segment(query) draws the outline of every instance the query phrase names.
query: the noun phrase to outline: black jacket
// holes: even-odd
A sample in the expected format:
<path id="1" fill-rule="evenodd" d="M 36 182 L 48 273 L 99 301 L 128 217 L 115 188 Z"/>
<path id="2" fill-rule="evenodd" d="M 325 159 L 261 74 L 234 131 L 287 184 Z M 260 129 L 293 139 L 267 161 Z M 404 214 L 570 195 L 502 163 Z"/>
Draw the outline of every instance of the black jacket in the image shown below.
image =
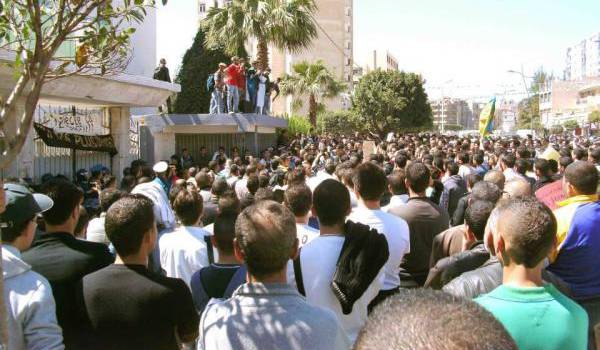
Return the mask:
<path id="1" fill-rule="evenodd" d="M 452 216 L 451 217 L 450 225 L 452 226 L 456 226 L 461 225 L 464 223 L 465 213 L 468 206 L 468 201 L 470 196 L 471 195 L 467 194 L 465 195 L 459 199 L 455 210 Z"/>
<path id="2" fill-rule="evenodd" d="M 496 257 L 492 257 L 479 268 L 472 271 L 467 272 L 456 278 L 442 288 L 443 291 L 456 296 L 468 299 L 473 299 L 479 296 L 490 292 L 502 284 L 503 276 L 503 269 Z M 552 284 L 560 291 L 567 296 L 573 295 L 568 285 L 558 277 L 545 269 L 542 272 L 542 277 L 544 281 Z"/>
<path id="3" fill-rule="evenodd" d="M 435 266 L 431 268 L 424 286 L 439 290 L 440 289 L 455 278 L 466 272 L 471 271 L 479 267 L 487 261 L 490 256 L 482 243 L 483 242 L 477 242 L 470 250 L 462 252 L 458 254 L 444 258 L 438 261 Z"/>

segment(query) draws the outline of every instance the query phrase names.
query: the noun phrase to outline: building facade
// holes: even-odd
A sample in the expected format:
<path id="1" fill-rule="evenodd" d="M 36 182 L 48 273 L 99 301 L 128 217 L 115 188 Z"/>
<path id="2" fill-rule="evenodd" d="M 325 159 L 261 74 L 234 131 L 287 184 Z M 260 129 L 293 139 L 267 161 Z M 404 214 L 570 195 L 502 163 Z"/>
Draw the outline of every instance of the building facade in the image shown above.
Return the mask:
<path id="1" fill-rule="evenodd" d="M 367 73 L 371 71 L 379 69 L 384 70 L 399 70 L 399 64 L 397 59 L 389 51 L 385 50 L 374 50 L 370 52 L 369 56 L 366 61 L 364 69 Z"/>
<path id="2" fill-rule="evenodd" d="M 270 47 L 270 59 L 272 71 L 272 79 L 292 73 L 292 66 L 302 61 L 314 62 L 321 59 L 328 68 L 340 81 L 344 82 L 351 92 L 353 80 L 353 0 L 319 0 L 317 3 L 318 9 L 315 15 L 315 19 L 318 25 L 318 36 L 310 47 L 298 53 L 294 53 Z M 273 102 L 272 111 L 273 115 L 292 115 L 292 97 L 282 97 Z M 323 101 L 329 110 L 336 110 L 349 107 L 349 96 L 345 94 L 339 97 Z M 307 102 L 303 108 L 307 109 Z"/>
<path id="3" fill-rule="evenodd" d="M 575 45 L 567 49 L 566 54 L 566 68 L 564 74 L 565 80 L 582 80 L 591 77 L 600 77 L 600 33 L 597 33 Z"/>
<path id="4" fill-rule="evenodd" d="M 199 21 L 205 19 L 210 9 L 210 8 L 217 7 L 223 7 L 227 5 L 233 1 L 231 0 L 198 0 L 198 6 L 197 8 Z"/>
<path id="5" fill-rule="evenodd" d="M 433 124 L 440 130 L 447 130 L 456 129 L 458 125 L 463 129 L 468 129 L 472 128 L 474 122 L 473 119 L 473 112 L 469 103 L 465 100 L 447 97 L 440 99 L 431 101 L 431 105 L 433 118 Z"/>
<path id="6" fill-rule="evenodd" d="M 542 87 L 540 94 L 540 103 L 539 107 L 542 124 L 546 127 L 550 127 L 554 125 L 561 125 L 570 120 L 576 120 L 582 127 L 587 123 L 587 119 L 590 113 L 596 110 L 600 110 L 600 77 L 568 81 L 554 80 Z"/>

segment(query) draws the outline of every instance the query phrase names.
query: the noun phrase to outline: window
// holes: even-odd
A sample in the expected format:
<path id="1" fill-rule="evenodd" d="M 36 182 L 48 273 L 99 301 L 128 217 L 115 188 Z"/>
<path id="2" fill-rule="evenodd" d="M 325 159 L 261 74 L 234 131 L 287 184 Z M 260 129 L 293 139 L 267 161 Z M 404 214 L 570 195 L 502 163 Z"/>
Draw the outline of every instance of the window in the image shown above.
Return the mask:
<path id="1" fill-rule="evenodd" d="M 206 4 L 204 3 L 199 3 L 199 12 L 201 13 L 205 13 L 206 11 Z"/>

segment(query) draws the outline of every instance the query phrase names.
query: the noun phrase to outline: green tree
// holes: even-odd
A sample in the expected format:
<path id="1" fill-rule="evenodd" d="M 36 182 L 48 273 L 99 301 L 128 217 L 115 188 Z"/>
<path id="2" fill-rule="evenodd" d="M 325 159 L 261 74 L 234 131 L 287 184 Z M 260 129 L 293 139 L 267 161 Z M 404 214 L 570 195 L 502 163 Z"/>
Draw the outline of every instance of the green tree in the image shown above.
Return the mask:
<path id="1" fill-rule="evenodd" d="M 541 121 L 539 109 L 539 95 L 543 88 L 554 79 L 553 75 L 547 73 L 542 66 L 540 67 L 531 78 L 529 90 L 530 96 L 520 102 L 518 107 L 519 111 L 518 115 L 517 126 L 520 129 L 530 129 L 532 126 L 532 118 L 533 120 L 533 129 L 540 130 L 543 128 Z"/>
<path id="2" fill-rule="evenodd" d="M 325 111 L 327 112 L 320 113 L 317 118 L 317 130 L 319 134 L 328 133 L 347 133 L 350 131 L 362 131 L 362 126 L 357 122 L 356 117 L 352 111 Z"/>
<path id="3" fill-rule="evenodd" d="M 428 128 L 432 126 L 432 112 L 427 95 L 424 89 L 422 77 L 418 74 L 405 72 L 376 70 L 365 75 L 357 85 L 352 99 L 354 112 L 360 125 L 364 125 L 366 129 L 383 137 L 390 132 L 405 129 L 417 129 Z"/>
<path id="4" fill-rule="evenodd" d="M 229 59 L 222 48 L 208 49 L 204 47 L 205 33 L 201 28 L 197 33 L 192 45 L 186 52 L 183 58 L 182 64 L 175 81 L 181 85 L 181 92 L 178 93 L 174 106 L 174 112 L 183 114 L 190 113 L 208 113 L 211 96 L 211 94 L 207 89 L 206 83 L 209 75 L 215 73 L 218 68 L 218 63 L 228 63 Z M 244 58 L 247 54 L 242 45 L 235 54 Z"/>
<path id="5" fill-rule="evenodd" d="M 596 111 L 592 111 L 588 116 L 588 123 L 596 125 L 600 124 L 600 110 L 594 110 Z"/>
<path id="6" fill-rule="evenodd" d="M 293 74 L 285 76 L 280 83 L 281 93 L 285 95 L 292 95 L 295 101 L 295 105 L 300 105 L 301 97 L 308 96 L 309 110 L 309 119 L 313 128 L 316 128 L 318 107 L 319 103 L 324 99 L 338 96 L 346 87 L 343 83 L 339 82 L 331 72 L 327 68 L 321 60 L 314 63 L 303 61 L 293 66 Z"/>
<path id="7" fill-rule="evenodd" d="M 279 49 L 296 52 L 309 47 L 313 39 L 317 38 L 317 26 L 313 15 L 317 8 L 314 0 L 233 0 L 230 4 L 224 7 L 214 7 L 209 10 L 207 17 L 201 24 L 207 33 L 205 41 L 206 46 L 210 48 L 224 46 L 225 52 L 231 55 L 235 55 L 238 48 L 246 43 L 248 39 L 253 38 L 257 39 L 257 59 L 261 69 L 269 68 L 268 45 L 272 44 Z"/>
<path id="8" fill-rule="evenodd" d="M 573 130 L 579 127 L 579 125 L 577 121 L 573 120 L 568 120 L 563 123 L 563 127 L 567 130 Z"/>
<path id="9" fill-rule="evenodd" d="M 102 75 L 119 73 L 127 66 L 130 56 L 130 38 L 136 29 L 131 27 L 131 23 L 143 21 L 147 8 L 154 5 L 155 1 L 123 0 L 118 6 L 107 0 L 54 0 L 32 1 L 0 0 L 0 49 L 12 52 L 15 58 L 8 66 L 14 72 L 15 83 L 6 99 L 0 99 L 0 164 L 0 168 L 7 168 L 21 150 L 31 127 L 35 110 L 44 84 L 49 81 L 73 75 Z M 15 107 L 19 100 L 24 101 L 24 112 L 19 112 Z M 16 131 L 7 125 L 17 125 Z"/>

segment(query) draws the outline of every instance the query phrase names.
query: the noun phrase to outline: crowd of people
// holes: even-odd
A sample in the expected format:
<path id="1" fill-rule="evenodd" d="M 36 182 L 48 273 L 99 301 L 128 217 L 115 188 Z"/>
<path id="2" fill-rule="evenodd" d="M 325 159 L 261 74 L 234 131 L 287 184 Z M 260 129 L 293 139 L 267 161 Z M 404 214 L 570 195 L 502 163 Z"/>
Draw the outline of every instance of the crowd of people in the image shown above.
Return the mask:
<path id="1" fill-rule="evenodd" d="M 63 176 L 46 175 L 38 186 L 16 179 L 6 179 L 0 192 L 4 300 L 8 318 L 8 349 L 360 349 L 595 349 L 594 327 L 600 323 L 600 210 L 597 191 L 600 168 L 600 141 L 572 136 L 473 139 L 433 134 L 395 134 L 384 141 L 360 134 L 288 137 L 256 158 L 248 152 L 220 147 L 211 155 L 206 148 L 193 155 L 187 150 L 151 166 L 142 160 L 135 161 L 123 173 L 121 183 L 106 169 L 81 170 L 73 183 Z M 236 88 L 231 88 L 231 109 L 235 111 Z M 229 85 L 232 81 L 222 76 L 214 81 Z M 247 78 L 245 92 L 252 97 Z"/>
<path id="2" fill-rule="evenodd" d="M 271 103 L 276 100 L 280 93 L 279 87 L 280 77 L 273 81 L 270 76 L 271 72 L 270 68 L 265 69 L 261 69 L 257 61 L 253 61 L 251 65 L 247 65 L 244 58 L 232 57 L 231 64 L 220 63 L 216 72 L 208 76 L 207 83 L 207 90 L 211 95 L 210 106 L 209 110 L 210 114 L 216 114 L 227 113 L 231 114 L 241 112 L 247 113 L 270 114 L 271 108 Z M 270 96 L 274 93 L 273 97 Z"/>

